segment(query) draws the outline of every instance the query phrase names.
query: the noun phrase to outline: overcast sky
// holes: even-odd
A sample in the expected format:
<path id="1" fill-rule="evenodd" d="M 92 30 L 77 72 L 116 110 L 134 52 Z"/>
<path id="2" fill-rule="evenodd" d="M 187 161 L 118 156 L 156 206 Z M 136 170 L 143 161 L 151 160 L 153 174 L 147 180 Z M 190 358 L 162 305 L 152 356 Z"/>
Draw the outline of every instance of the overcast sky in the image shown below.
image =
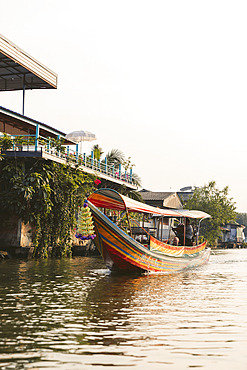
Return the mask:
<path id="1" fill-rule="evenodd" d="M 209 0 L 205 1 L 177 0 L 164 1 L 126 0 L 69 0 L 18 0 L 6 1 L 0 0 L 1 10 L 0 33 L 52 70 L 58 74 L 58 90 L 26 91 L 25 115 L 55 127 L 66 133 L 81 129 L 93 132 L 98 137 L 96 142 L 83 144 L 88 153 L 93 144 L 99 144 L 105 153 L 114 148 L 122 150 L 135 164 L 134 171 L 142 178 L 142 187 L 154 191 L 165 191 L 176 190 L 189 185 L 201 186 L 214 179 L 219 189 L 229 185 L 231 197 L 236 201 L 238 211 L 247 212 L 246 179 L 247 123 L 247 50 L 246 46 L 247 30 L 247 1 Z M 22 92 L 1 92 L 0 105 L 22 113 Z"/>

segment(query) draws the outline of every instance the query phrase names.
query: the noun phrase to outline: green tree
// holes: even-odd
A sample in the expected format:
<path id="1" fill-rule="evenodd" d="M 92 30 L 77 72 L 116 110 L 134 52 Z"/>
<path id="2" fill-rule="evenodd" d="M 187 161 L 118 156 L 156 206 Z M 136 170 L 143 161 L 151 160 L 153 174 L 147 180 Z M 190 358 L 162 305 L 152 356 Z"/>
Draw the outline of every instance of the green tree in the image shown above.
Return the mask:
<path id="1" fill-rule="evenodd" d="M 30 223 L 33 227 L 34 231 L 34 256 L 41 257 L 47 257 L 48 253 L 48 247 L 51 247 L 53 255 L 60 256 L 71 255 L 71 232 L 76 224 L 75 214 L 84 201 L 86 192 L 91 192 L 93 185 L 93 178 L 84 174 L 79 170 L 72 167 L 49 161 L 28 159 L 15 161 L 14 159 L 6 158 L 0 162 L 0 170 L 1 174 L 0 181 L 0 224 L 3 228 L 4 220 L 13 215 L 16 215 L 26 223 Z"/>
<path id="2" fill-rule="evenodd" d="M 190 209 L 194 209 L 203 211 L 211 215 L 211 218 L 202 221 L 200 232 L 208 241 L 210 246 L 215 246 L 220 235 L 221 231 L 220 227 L 225 225 L 227 223 L 236 220 L 235 204 L 232 198 L 229 198 L 229 190 L 228 185 L 221 190 L 216 187 L 215 181 L 211 181 L 206 185 L 199 187 L 195 188 L 193 195 L 186 203 L 186 208 Z"/>
<path id="3" fill-rule="evenodd" d="M 133 168 L 135 166 L 131 161 L 131 157 L 127 157 L 129 158 L 126 160 L 124 159 L 122 163 L 125 170 L 128 171 L 128 170 Z"/>

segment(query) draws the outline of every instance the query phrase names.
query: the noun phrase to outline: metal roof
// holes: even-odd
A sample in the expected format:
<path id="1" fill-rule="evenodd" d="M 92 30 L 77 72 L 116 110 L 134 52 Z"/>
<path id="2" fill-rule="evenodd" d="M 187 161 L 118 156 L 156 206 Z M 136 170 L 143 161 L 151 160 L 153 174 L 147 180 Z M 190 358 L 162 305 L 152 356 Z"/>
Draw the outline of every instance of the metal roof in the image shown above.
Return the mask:
<path id="1" fill-rule="evenodd" d="M 173 195 L 176 196 L 176 193 L 174 192 L 160 192 L 144 191 L 140 191 L 140 195 L 142 196 L 143 200 L 163 200 Z"/>
<path id="2" fill-rule="evenodd" d="M 7 91 L 22 90 L 24 85 L 26 90 L 29 89 L 48 89 L 57 88 L 57 74 L 52 71 L 21 49 L 16 45 L 0 34 L 0 91 Z"/>
<path id="3" fill-rule="evenodd" d="M 155 192 L 143 190 L 139 192 L 145 202 L 146 203 L 155 206 L 169 208 L 182 208 L 182 204 L 176 192 Z"/>
<path id="4" fill-rule="evenodd" d="M 35 134 L 36 130 L 36 126 L 38 123 L 40 131 L 40 135 L 46 137 L 57 137 L 58 135 L 65 140 L 63 145 L 75 145 L 77 144 L 73 141 L 65 138 L 66 134 L 48 125 L 15 112 L 0 106 L 0 131 L 8 134 L 15 135 Z"/>
<path id="5" fill-rule="evenodd" d="M 192 197 L 194 192 L 192 191 L 178 191 L 177 193 L 180 199 L 181 199 L 185 202 L 186 202 Z"/>

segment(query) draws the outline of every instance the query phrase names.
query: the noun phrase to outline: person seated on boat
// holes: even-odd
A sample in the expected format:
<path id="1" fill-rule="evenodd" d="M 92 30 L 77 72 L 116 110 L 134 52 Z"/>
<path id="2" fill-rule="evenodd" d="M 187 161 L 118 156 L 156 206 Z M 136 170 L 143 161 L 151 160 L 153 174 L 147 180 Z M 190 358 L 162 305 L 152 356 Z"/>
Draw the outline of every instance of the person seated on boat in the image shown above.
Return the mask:
<path id="1" fill-rule="evenodd" d="M 139 235 L 135 237 L 135 240 L 138 241 L 138 242 L 144 244 L 142 243 L 146 244 L 148 240 L 147 236 L 145 235 Z"/>
<path id="2" fill-rule="evenodd" d="M 176 226 L 177 227 L 172 227 L 172 229 L 178 239 L 179 239 L 178 244 L 178 245 L 182 245 L 183 243 L 184 229 L 184 225 L 185 224 L 181 223 Z"/>
<path id="3" fill-rule="evenodd" d="M 171 243 L 175 246 L 178 246 L 179 244 L 179 239 L 176 235 L 173 240 L 173 243 Z"/>
<path id="4" fill-rule="evenodd" d="M 192 240 L 193 238 L 193 229 L 189 218 L 186 218 L 185 227 L 185 245 L 188 246 L 192 246 L 193 244 Z"/>

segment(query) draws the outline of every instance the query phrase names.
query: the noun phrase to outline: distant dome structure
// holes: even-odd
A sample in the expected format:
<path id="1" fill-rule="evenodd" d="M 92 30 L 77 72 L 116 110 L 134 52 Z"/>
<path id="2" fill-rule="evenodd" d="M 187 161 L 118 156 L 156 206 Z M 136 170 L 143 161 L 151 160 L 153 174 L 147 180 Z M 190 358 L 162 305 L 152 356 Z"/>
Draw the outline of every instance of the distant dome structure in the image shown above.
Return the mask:
<path id="1" fill-rule="evenodd" d="M 184 187 L 179 190 L 183 192 L 184 191 L 192 191 L 192 186 L 186 186 L 188 187 Z"/>

